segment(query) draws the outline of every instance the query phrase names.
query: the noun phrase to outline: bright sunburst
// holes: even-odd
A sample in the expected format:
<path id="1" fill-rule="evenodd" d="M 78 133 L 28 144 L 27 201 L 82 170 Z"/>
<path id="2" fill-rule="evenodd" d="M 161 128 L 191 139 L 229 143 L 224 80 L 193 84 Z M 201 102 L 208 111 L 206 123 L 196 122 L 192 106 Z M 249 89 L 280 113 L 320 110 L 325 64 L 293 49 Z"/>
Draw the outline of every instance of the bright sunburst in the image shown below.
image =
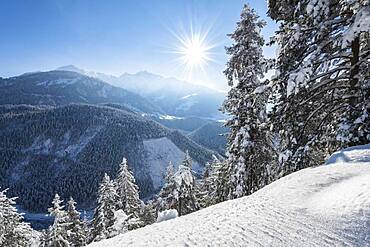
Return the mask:
<path id="1" fill-rule="evenodd" d="M 168 62 L 174 65 L 173 70 L 176 71 L 178 77 L 185 80 L 199 83 L 203 83 L 208 80 L 208 75 L 206 67 L 208 67 L 212 61 L 212 63 L 218 63 L 214 58 L 216 54 L 214 52 L 214 48 L 220 45 L 222 41 L 217 41 L 215 36 L 210 37 L 210 32 L 213 25 L 198 25 L 196 28 L 191 21 L 191 24 L 186 28 L 182 25 L 175 29 L 171 28 L 167 28 L 174 38 L 168 45 L 169 50 L 164 51 L 175 55 L 174 59 Z"/>
<path id="2" fill-rule="evenodd" d="M 189 33 L 181 32 L 171 32 L 175 36 L 178 43 L 173 53 L 178 54 L 177 60 L 179 60 L 179 66 L 183 68 L 183 72 L 189 76 L 187 77 L 191 77 L 193 73 L 199 70 L 204 72 L 204 68 L 208 63 L 209 61 L 213 61 L 211 58 L 211 49 L 215 47 L 215 45 L 212 45 L 207 42 L 207 36 L 208 32 L 196 32 L 191 28 Z"/>
<path id="3" fill-rule="evenodd" d="M 187 65 L 191 67 L 204 65 L 206 62 L 210 60 L 208 56 L 208 51 L 209 49 L 205 43 L 203 39 L 202 41 L 199 36 L 192 36 L 190 40 L 186 40 L 186 41 L 181 43 L 184 45 L 180 48 L 180 54 L 182 54 L 182 58 L 186 63 Z"/>

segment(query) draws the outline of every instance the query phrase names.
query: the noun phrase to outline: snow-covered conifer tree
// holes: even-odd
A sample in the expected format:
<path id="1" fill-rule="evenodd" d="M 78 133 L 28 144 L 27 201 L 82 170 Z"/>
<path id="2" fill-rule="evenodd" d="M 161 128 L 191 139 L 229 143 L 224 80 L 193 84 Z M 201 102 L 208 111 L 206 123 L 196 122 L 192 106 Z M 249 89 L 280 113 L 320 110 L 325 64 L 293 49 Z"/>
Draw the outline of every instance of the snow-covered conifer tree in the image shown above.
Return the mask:
<path id="1" fill-rule="evenodd" d="M 166 169 L 165 182 L 166 183 L 170 183 L 173 178 L 174 172 L 174 167 L 171 161 L 170 160 L 169 164 Z"/>
<path id="2" fill-rule="evenodd" d="M 184 158 L 184 159 L 178 169 L 178 170 L 174 175 L 175 189 L 172 193 L 174 198 L 176 201 L 176 208 L 180 216 L 193 212 L 199 209 L 199 205 L 198 200 L 196 196 L 197 192 L 195 184 L 195 178 L 193 174 L 191 169 L 192 165 L 192 161 L 187 151 Z"/>
<path id="3" fill-rule="evenodd" d="M 143 226 L 149 225 L 155 223 L 156 221 L 157 216 L 155 208 L 152 201 L 148 201 L 144 206 L 141 211 L 140 215 L 140 219 L 143 224 Z"/>
<path id="4" fill-rule="evenodd" d="M 211 163 L 207 163 L 204 170 L 202 179 L 200 183 L 200 186 L 199 191 L 200 195 L 199 195 L 201 207 L 207 207 L 215 204 L 218 202 L 217 189 L 218 180 L 220 176 L 219 174 L 222 164 L 222 163 L 216 156 L 212 157 L 214 158 L 212 162 Z"/>
<path id="5" fill-rule="evenodd" d="M 184 159 L 182 161 L 182 165 L 190 168 L 191 171 L 192 168 L 192 161 L 190 156 L 188 150 L 186 150 Z"/>
<path id="6" fill-rule="evenodd" d="M 67 203 L 67 219 L 68 225 L 67 229 L 69 232 L 69 236 L 68 240 L 71 245 L 76 247 L 81 246 L 85 246 L 87 243 L 87 237 L 86 235 L 84 222 L 81 219 L 80 214 L 76 209 L 76 202 L 74 201 L 72 197 L 71 197 Z"/>
<path id="7" fill-rule="evenodd" d="M 115 213 L 117 205 L 118 196 L 116 190 L 114 182 L 111 180 L 107 174 L 105 174 L 102 182 L 99 187 L 97 205 L 92 222 L 92 241 L 98 241 L 110 237 L 111 228 L 114 224 L 115 220 Z"/>
<path id="8" fill-rule="evenodd" d="M 28 224 L 24 223 L 22 215 L 18 213 L 15 207 L 15 198 L 8 198 L 6 195 L 6 190 L 2 190 L 4 191 L 0 191 L 0 246 L 15 247 L 29 246 L 31 238 L 32 233 L 32 229 Z"/>
<path id="9" fill-rule="evenodd" d="M 121 209 L 131 218 L 138 218 L 139 216 L 141 205 L 141 201 L 139 198 L 139 189 L 135 182 L 135 179 L 132 173 L 129 169 L 127 163 L 127 161 L 124 157 L 119 169 L 118 175 L 116 179 L 116 188 L 119 199 L 120 204 L 119 205 L 119 209 Z"/>
<path id="10" fill-rule="evenodd" d="M 176 201 L 174 192 L 176 188 L 176 184 L 174 178 L 174 167 L 171 161 L 169 164 L 166 171 L 165 182 L 159 194 L 158 210 L 161 211 L 172 208 L 175 204 Z"/>
<path id="11" fill-rule="evenodd" d="M 48 232 L 47 241 L 47 246 L 54 247 L 68 247 L 72 245 L 68 242 L 69 237 L 69 233 L 67 230 L 70 224 L 68 221 L 67 214 L 65 210 L 64 209 L 63 200 L 61 200 L 59 195 L 55 193 L 55 196 L 52 202 L 52 207 L 48 209 L 50 216 L 54 217 L 54 221 L 53 225 L 49 228 Z"/>
<path id="12" fill-rule="evenodd" d="M 225 190 L 220 194 L 224 194 L 229 199 L 240 197 L 252 193 L 265 185 L 270 181 L 269 172 L 272 161 L 271 143 L 266 122 L 266 108 L 268 97 L 268 91 L 267 82 L 262 80 L 267 67 L 267 60 L 263 57 L 262 48 L 264 44 L 264 40 L 261 34 L 261 29 L 265 26 L 265 22 L 259 19 L 259 16 L 249 6 L 245 5 L 242 11 L 240 20 L 237 24 L 237 28 L 230 36 L 234 42 L 231 46 L 225 49 L 230 56 L 225 73 L 231 88 L 223 105 L 223 111 L 231 116 L 226 125 L 232 129 L 228 138 L 227 154 L 228 158 L 223 169 L 223 175 L 227 177 L 226 179 L 222 178 L 226 183 L 219 188 Z"/>
<path id="13" fill-rule="evenodd" d="M 370 141 L 369 111 L 370 107 L 370 90 L 369 77 L 370 51 L 369 47 L 370 15 L 369 1 L 365 0 L 352 1 L 340 0 L 327 1 L 322 0 L 281 1 L 269 0 L 269 12 L 271 17 L 280 23 L 280 27 L 275 38 L 279 52 L 276 65 L 277 74 L 273 81 L 275 96 L 275 106 L 272 113 L 272 125 L 275 131 L 280 137 L 280 162 L 282 167 L 281 176 L 308 166 L 320 165 L 328 154 L 342 147 L 367 143 Z"/>

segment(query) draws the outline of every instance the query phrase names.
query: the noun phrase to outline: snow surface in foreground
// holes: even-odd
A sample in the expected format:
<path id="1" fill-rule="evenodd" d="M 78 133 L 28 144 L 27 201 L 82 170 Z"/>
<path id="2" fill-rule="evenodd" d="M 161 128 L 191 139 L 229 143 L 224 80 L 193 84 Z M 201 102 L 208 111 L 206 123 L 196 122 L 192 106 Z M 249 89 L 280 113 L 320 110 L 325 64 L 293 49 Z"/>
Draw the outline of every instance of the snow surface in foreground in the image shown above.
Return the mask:
<path id="1" fill-rule="evenodd" d="M 250 196 L 222 203 L 179 218 L 155 224 L 103 241 L 91 244 L 95 247 L 144 246 L 370 246 L 370 146 L 361 146 L 335 153 L 329 160 L 330 165 L 304 169 L 281 179 L 273 183 Z"/>

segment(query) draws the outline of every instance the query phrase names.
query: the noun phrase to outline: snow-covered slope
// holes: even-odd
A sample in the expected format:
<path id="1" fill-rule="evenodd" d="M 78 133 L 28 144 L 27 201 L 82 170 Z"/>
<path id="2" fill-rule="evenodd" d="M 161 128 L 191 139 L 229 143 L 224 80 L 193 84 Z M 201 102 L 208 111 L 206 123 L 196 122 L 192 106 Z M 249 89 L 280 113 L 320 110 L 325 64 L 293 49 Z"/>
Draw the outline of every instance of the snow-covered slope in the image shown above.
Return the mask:
<path id="1" fill-rule="evenodd" d="M 152 180 L 153 184 L 155 190 L 159 190 L 163 186 L 166 169 L 169 164 L 169 161 L 173 163 L 176 170 L 186 154 L 174 144 L 170 139 L 166 137 L 151 139 L 143 141 L 144 149 L 147 155 L 146 161 L 149 167 L 149 174 Z M 193 160 L 192 169 L 197 172 L 201 172 L 202 166 L 197 162 Z"/>
<path id="2" fill-rule="evenodd" d="M 285 177 L 273 183 L 250 196 L 222 203 L 176 219 L 154 224 L 104 241 L 90 245 L 96 247 L 143 246 L 370 246 L 370 146 L 362 146 L 349 149 L 334 154 L 329 165 L 305 169 Z M 338 160 L 339 156 L 347 158 Z"/>

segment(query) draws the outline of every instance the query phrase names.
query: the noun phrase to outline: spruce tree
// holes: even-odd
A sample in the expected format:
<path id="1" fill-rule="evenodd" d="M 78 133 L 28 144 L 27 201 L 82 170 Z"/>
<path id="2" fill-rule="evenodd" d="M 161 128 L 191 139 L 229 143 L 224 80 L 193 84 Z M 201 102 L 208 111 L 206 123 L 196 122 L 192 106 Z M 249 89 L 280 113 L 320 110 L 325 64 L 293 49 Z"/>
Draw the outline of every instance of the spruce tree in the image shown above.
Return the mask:
<path id="1" fill-rule="evenodd" d="M 115 222 L 115 212 L 116 210 L 118 197 L 114 183 L 107 174 L 105 174 L 101 184 L 100 184 L 98 193 L 97 206 L 95 210 L 92 222 L 92 241 L 98 241 L 102 239 L 109 238 L 110 236 L 111 229 Z"/>
<path id="2" fill-rule="evenodd" d="M 54 247 L 68 247 L 72 245 L 68 242 L 69 237 L 69 233 L 67 230 L 70 224 L 69 224 L 66 211 L 64 209 L 63 200 L 61 200 L 59 195 L 55 193 L 55 196 L 52 202 L 52 207 L 48 209 L 50 216 L 54 217 L 54 221 L 53 225 L 49 227 L 47 241 L 47 246 Z"/>
<path id="3" fill-rule="evenodd" d="M 166 183 L 170 183 L 173 178 L 174 172 L 174 165 L 173 167 L 172 161 L 170 161 L 166 169 L 165 182 Z"/>
<path id="4" fill-rule="evenodd" d="M 143 225 L 144 226 L 152 224 L 156 222 L 157 215 L 156 212 L 155 207 L 152 201 L 148 201 L 144 206 L 141 211 L 140 215 L 140 219 Z"/>
<path id="5" fill-rule="evenodd" d="M 192 166 L 192 161 L 187 151 L 181 165 L 179 166 L 178 171 L 174 175 L 175 188 L 172 194 L 176 201 L 175 205 L 178 212 L 180 216 L 193 212 L 199 209 L 200 207 L 198 200 L 196 196 L 197 192 L 195 184 L 195 178 L 191 170 Z"/>
<path id="6" fill-rule="evenodd" d="M 29 246 L 32 233 L 32 229 L 28 224 L 24 223 L 22 215 L 18 213 L 15 207 L 15 198 L 8 198 L 6 195 L 6 190 L 2 190 L 4 191 L 0 191 L 0 246 L 15 247 Z"/>
<path id="7" fill-rule="evenodd" d="M 37 247 L 48 247 L 48 231 L 49 230 L 45 229 L 41 231 L 38 239 L 39 243 L 39 246 Z"/>
<path id="8" fill-rule="evenodd" d="M 207 163 L 204 170 L 202 179 L 200 183 L 200 187 L 199 189 L 200 195 L 198 196 L 200 199 L 200 204 L 202 208 L 204 208 L 215 204 L 219 202 L 217 192 L 217 188 L 218 182 L 220 175 L 220 171 L 222 164 L 222 162 L 215 156 L 213 156 L 213 160 L 211 163 Z"/>
<path id="9" fill-rule="evenodd" d="M 351 1 L 335 0 L 331 1 L 313 0 L 283 1 L 269 0 L 269 15 L 275 20 L 280 22 L 280 27 L 274 39 L 279 48 L 279 52 L 276 63 L 276 76 L 273 80 L 273 86 L 275 94 L 274 107 L 271 116 L 273 129 L 279 136 L 281 175 L 285 175 L 308 166 L 313 166 L 321 164 L 327 155 L 340 148 L 370 142 L 369 114 L 370 90 L 369 82 L 370 74 L 369 67 L 370 61 L 369 36 L 370 26 L 368 22 L 370 14 L 369 5 L 367 0 Z"/>
<path id="10" fill-rule="evenodd" d="M 124 157 L 120 165 L 118 175 L 116 179 L 116 188 L 119 200 L 119 209 L 121 209 L 131 218 L 138 218 L 141 206 L 141 202 L 139 198 L 139 188 L 135 183 L 135 179 L 132 173 L 129 169 L 127 163 L 127 161 Z"/>
<path id="11" fill-rule="evenodd" d="M 73 199 L 72 196 L 67 203 L 67 219 L 68 225 L 67 229 L 70 233 L 68 240 L 71 245 L 76 247 L 81 246 L 85 246 L 87 243 L 87 237 L 86 235 L 84 222 L 81 219 L 80 214 L 76 209 L 76 203 Z"/>
<path id="12" fill-rule="evenodd" d="M 226 48 L 227 53 L 230 57 L 224 72 L 231 88 L 223 105 L 223 111 L 232 116 L 226 123 L 231 131 L 228 137 L 227 154 L 228 159 L 226 161 L 223 173 L 227 178 L 223 180 L 227 183 L 220 187 L 227 198 L 231 199 L 250 194 L 267 184 L 271 180 L 269 172 L 273 162 L 272 155 L 272 147 L 267 124 L 266 107 L 269 95 L 267 82 L 262 80 L 266 71 L 268 62 L 263 56 L 262 51 L 264 40 L 261 34 L 261 29 L 265 26 L 265 22 L 259 19 L 259 16 L 249 6 L 245 5 L 242 11 L 240 20 L 237 24 L 237 28 L 230 36 L 234 42 L 231 46 Z"/>
<path id="13" fill-rule="evenodd" d="M 158 206 L 158 210 L 161 211 L 169 209 L 171 209 L 175 204 L 176 199 L 175 198 L 174 192 L 176 188 L 176 184 L 174 178 L 174 167 L 171 161 L 168 166 L 166 171 L 165 182 L 160 192 L 159 193 Z"/>

